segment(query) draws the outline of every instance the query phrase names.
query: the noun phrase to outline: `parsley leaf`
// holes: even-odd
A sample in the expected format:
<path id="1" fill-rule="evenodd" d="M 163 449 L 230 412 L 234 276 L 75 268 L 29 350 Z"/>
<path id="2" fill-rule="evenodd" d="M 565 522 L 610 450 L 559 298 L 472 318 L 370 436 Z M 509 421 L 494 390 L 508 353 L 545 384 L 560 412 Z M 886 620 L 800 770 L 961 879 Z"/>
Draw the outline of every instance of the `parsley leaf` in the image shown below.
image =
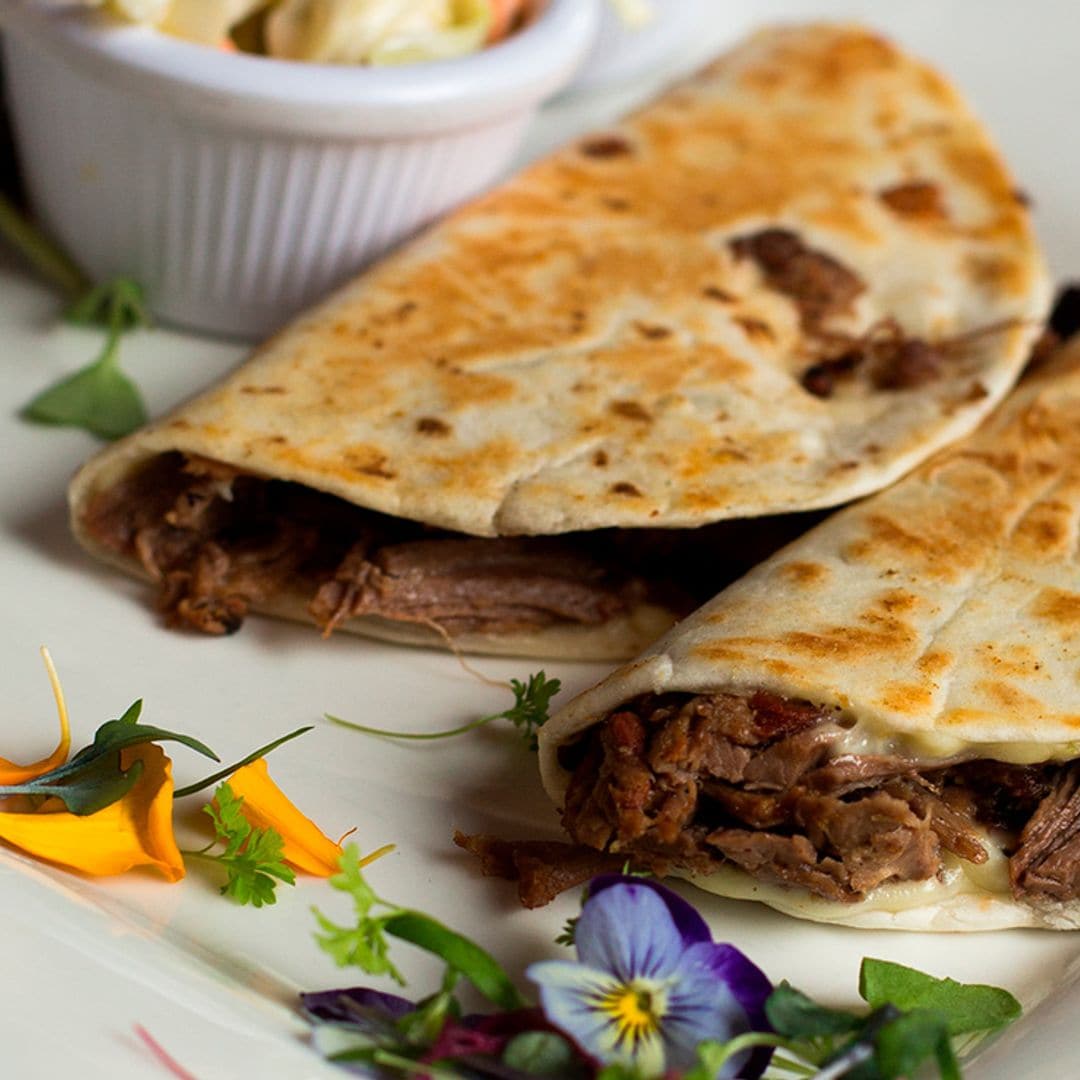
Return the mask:
<path id="1" fill-rule="evenodd" d="M 333 958 L 338 967 L 357 966 L 370 975 L 387 974 L 400 985 L 405 985 L 404 978 L 388 957 L 389 945 L 384 934 L 387 918 L 401 910 L 391 906 L 388 914 L 374 917 L 371 913 L 373 906 L 382 903 L 361 873 L 359 850 L 353 843 L 345 847 L 339 862 L 340 872 L 329 879 L 332 887 L 352 896 L 357 925 L 352 928 L 337 926 L 316 908 L 311 908 L 323 933 L 314 935 L 318 945 Z"/>
<path id="2" fill-rule="evenodd" d="M 260 829 L 252 826 L 242 812 L 243 798 L 235 795 L 228 783 L 222 783 L 215 792 L 214 801 L 203 808 L 213 822 L 217 841 L 225 844 L 225 851 L 210 855 L 208 851 L 184 853 L 220 863 L 226 870 L 228 877 L 220 892 L 241 904 L 250 904 L 257 908 L 275 903 L 277 882 L 293 884 L 296 876 L 282 858 L 284 842 L 280 834 L 272 828 Z"/>
<path id="3" fill-rule="evenodd" d="M 510 688 L 516 700 L 511 707 L 498 713 L 487 715 L 455 728 L 430 733 L 412 733 L 372 727 L 348 721 L 330 714 L 323 714 L 331 723 L 367 734 L 383 737 L 419 741 L 435 740 L 463 734 L 499 720 L 507 720 L 516 726 L 530 749 L 537 750 L 536 731 L 548 720 L 551 700 L 561 689 L 560 679 L 548 679 L 543 670 L 530 676 L 527 683 L 514 679 L 510 679 Z"/>
<path id="4" fill-rule="evenodd" d="M 528 683 L 524 684 L 515 679 L 511 679 L 511 688 L 515 698 L 515 704 L 504 712 L 495 715 L 492 719 L 505 719 L 514 724 L 522 735 L 530 749 L 537 750 L 536 733 L 549 718 L 550 700 L 561 690 L 561 681 L 557 679 L 548 679 L 542 670 L 529 676 Z"/>

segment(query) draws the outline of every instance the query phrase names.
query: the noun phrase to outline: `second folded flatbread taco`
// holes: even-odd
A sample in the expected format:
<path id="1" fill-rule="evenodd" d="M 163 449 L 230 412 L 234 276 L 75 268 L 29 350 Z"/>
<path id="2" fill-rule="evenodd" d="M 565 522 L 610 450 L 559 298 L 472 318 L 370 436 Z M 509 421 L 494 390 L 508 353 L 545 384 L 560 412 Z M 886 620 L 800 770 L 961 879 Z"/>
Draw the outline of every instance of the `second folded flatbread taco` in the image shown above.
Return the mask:
<path id="1" fill-rule="evenodd" d="M 541 766 L 546 788 L 562 807 L 564 825 L 578 844 L 685 876 L 722 895 L 760 900 L 794 915 L 856 926 L 936 930 L 980 930 L 1014 926 L 1080 927 L 1080 373 L 1079 340 L 1041 373 L 1029 377 L 976 435 L 933 459 L 889 490 L 837 514 L 720 594 L 640 657 L 567 706 L 541 730 Z"/>
<path id="2" fill-rule="evenodd" d="M 442 632 L 463 649 L 541 655 L 624 657 L 641 648 L 685 609 L 685 582 L 705 595 L 776 547 L 774 536 L 704 537 L 705 562 L 681 549 L 684 538 L 702 550 L 702 526 L 834 506 L 880 488 L 976 425 L 1017 378 L 1046 311 L 1047 285 L 1023 200 L 982 127 L 942 77 L 870 32 L 850 27 L 808 26 L 763 32 L 625 122 L 553 155 L 421 237 L 274 338 L 223 384 L 96 458 L 76 477 L 71 494 L 75 533 L 92 552 L 155 581 L 172 621 L 219 634 L 236 628 L 251 608 L 395 640 L 436 641 Z"/>

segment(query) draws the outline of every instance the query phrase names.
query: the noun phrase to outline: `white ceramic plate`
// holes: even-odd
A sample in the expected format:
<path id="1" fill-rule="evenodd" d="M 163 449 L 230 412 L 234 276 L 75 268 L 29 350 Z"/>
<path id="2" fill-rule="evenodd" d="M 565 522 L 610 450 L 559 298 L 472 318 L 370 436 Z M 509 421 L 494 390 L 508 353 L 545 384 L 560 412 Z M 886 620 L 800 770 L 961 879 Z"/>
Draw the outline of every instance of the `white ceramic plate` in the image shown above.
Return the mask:
<path id="1" fill-rule="evenodd" d="M 306 629 L 254 618 L 237 637 L 219 640 L 179 636 L 156 623 L 144 588 L 99 567 L 77 550 L 66 529 L 63 490 L 70 473 L 95 447 L 89 436 L 20 424 L 13 411 L 44 384 L 88 359 L 99 338 L 57 324 L 55 300 L 9 260 L 0 259 L 0 427 L 4 456 L 0 479 L 0 665 L 4 695 L 0 754 L 28 761 L 51 749 L 55 717 L 36 647 L 49 644 L 67 690 L 78 741 L 142 696 L 147 720 L 200 735 L 228 759 L 304 722 L 317 730 L 274 755 L 273 773 L 293 798 L 334 836 L 355 825 L 365 850 L 393 840 L 398 851 L 371 868 L 370 881 L 387 898 L 430 911 L 490 947 L 517 977 L 531 959 L 560 952 L 550 941 L 577 904 L 572 894 L 535 913 L 518 909 L 511 886 L 483 878 L 449 840 L 453 827 L 518 836 L 555 836 L 558 824 L 536 780 L 534 761 L 511 732 L 487 730 L 453 743 L 413 746 L 374 741 L 320 723 L 324 710 L 389 727 L 433 730 L 505 706 L 507 697 L 471 678 L 448 656 L 337 637 L 325 642 Z M 176 887 L 139 872 L 102 883 L 66 875 L 0 851 L 0 1055 L 6 1077 L 51 1079 L 76 1067 L 81 1078 L 150 1079 L 169 1075 L 134 1033 L 140 1024 L 195 1078 L 340 1076 L 306 1049 L 294 993 L 369 979 L 339 970 L 311 942 L 313 902 L 341 921 L 349 916 L 347 899 L 315 880 L 284 890 L 277 906 L 257 911 L 231 906 L 197 869 Z M 1055 273 L 1080 272 L 1080 213 L 1074 209 L 1080 144 L 1062 130 L 1080 100 L 1080 72 L 1072 59 L 1080 25 L 1069 0 L 1041 0 L 1037 6 L 985 0 L 915 0 L 895 5 L 714 0 L 697 52 L 769 17 L 854 14 L 874 21 L 954 75 L 993 126 L 1035 202 Z M 1005 984 L 1030 1007 L 1050 999 L 977 1058 L 969 1073 L 978 1080 L 1020 1080 L 1073 1075 L 1077 1037 L 1071 1017 L 1080 996 L 1068 989 L 1080 955 L 1078 935 L 1024 932 L 966 936 L 906 936 L 815 927 L 746 904 L 695 895 L 717 938 L 735 941 L 775 979 L 786 978 L 831 1002 L 853 1002 L 858 962 L 864 954 L 895 959 L 960 979 Z M 241 356 L 237 348 L 157 330 L 125 343 L 124 358 L 157 412 L 199 387 Z M 567 105 L 545 116 L 530 145 L 534 153 L 627 104 L 621 101 Z M 417 995 L 433 987 L 436 965 L 404 944 L 394 953 Z M 598 666 L 547 665 L 573 692 L 598 677 Z M 498 679 L 529 673 L 527 663 L 481 661 L 481 668 Z M 177 773 L 186 780 L 203 774 L 197 759 L 177 751 Z"/>

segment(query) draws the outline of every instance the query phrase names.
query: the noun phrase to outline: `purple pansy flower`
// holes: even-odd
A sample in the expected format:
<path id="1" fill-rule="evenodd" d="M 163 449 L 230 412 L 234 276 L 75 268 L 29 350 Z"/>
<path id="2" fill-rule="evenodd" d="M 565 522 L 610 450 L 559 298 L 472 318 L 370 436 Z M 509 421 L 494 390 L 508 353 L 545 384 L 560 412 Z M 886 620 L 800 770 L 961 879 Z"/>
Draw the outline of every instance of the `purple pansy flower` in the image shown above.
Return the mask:
<path id="1" fill-rule="evenodd" d="M 637 878 L 609 875 L 593 881 L 575 932 L 578 962 L 550 961 L 530 965 L 526 975 L 539 986 L 542 1006 L 549 1020 L 600 1062 L 633 1065 L 648 1076 L 662 1076 L 666 1070 L 685 1070 L 697 1063 L 697 1045 L 704 1040 L 726 1041 L 748 1030 L 768 1030 L 763 1004 L 773 988 L 764 974 L 733 946 L 714 943 L 703 919 L 689 904 L 660 884 Z M 759 1076 L 768 1062 L 768 1053 L 734 1057 L 718 1077 Z"/>

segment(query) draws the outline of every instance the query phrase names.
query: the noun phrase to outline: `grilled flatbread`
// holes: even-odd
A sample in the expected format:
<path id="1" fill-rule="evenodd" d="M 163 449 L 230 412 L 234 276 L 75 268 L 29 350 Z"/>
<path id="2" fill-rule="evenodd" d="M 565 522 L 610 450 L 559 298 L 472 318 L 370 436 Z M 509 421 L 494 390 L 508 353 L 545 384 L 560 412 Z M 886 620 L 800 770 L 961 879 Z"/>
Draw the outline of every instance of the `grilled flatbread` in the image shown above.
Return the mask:
<path id="1" fill-rule="evenodd" d="M 977 434 L 929 461 L 897 485 L 831 518 L 716 597 L 640 657 L 573 701 L 541 730 L 541 765 L 545 787 L 564 809 L 564 824 L 577 842 L 660 865 L 722 895 L 757 899 L 794 915 L 856 926 L 936 930 L 1080 926 L 1080 531 L 1080 343 L 1080 338 L 1045 369 L 1027 380 Z"/>
<path id="2" fill-rule="evenodd" d="M 968 433 L 1015 382 L 1046 312 L 1048 287 L 1023 200 L 982 127 L 942 77 L 873 34 L 857 28 L 815 25 L 764 31 L 636 115 L 541 162 L 416 240 L 275 337 L 221 385 L 93 459 L 75 479 L 70 496 L 76 534 L 92 552 L 156 581 L 173 620 L 217 633 L 235 629 L 250 608 L 396 640 L 437 642 L 444 631 L 464 650 L 625 658 L 668 627 L 683 603 L 656 568 L 684 563 L 671 538 L 719 522 L 798 513 L 840 504 L 889 484 L 941 446 Z M 725 531 L 706 546 L 737 572 L 772 550 L 769 539 Z M 694 573 L 703 600 L 723 582 Z"/>

